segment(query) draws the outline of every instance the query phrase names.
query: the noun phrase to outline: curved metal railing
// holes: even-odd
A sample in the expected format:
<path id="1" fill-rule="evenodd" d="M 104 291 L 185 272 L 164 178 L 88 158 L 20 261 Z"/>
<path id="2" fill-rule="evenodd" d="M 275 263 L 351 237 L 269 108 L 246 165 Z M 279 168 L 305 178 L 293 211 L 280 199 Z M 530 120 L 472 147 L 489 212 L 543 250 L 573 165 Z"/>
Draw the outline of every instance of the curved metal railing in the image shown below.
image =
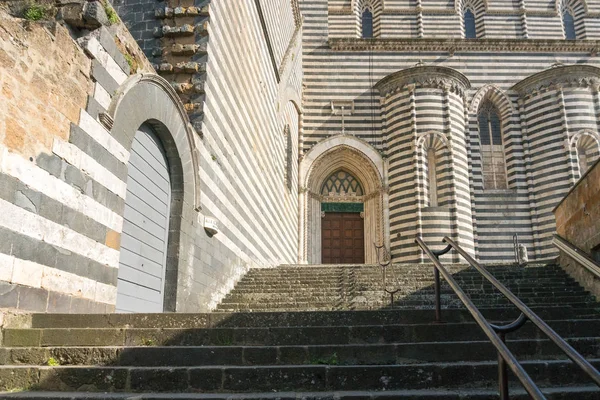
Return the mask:
<path id="1" fill-rule="evenodd" d="M 560 348 L 562 352 L 578 366 L 600 387 L 600 373 L 582 356 L 566 342 L 535 313 L 488 271 L 477 262 L 453 240 L 447 237 L 442 240 L 447 244 L 445 249 L 437 251 L 431 250 L 420 237 L 416 237 L 416 242 L 434 264 L 436 303 L 436 321 L 441 322 L 440 282 L 439 274 L 441 274 L 497 350 L 499 366 L 499 387 L 501 400 L 508 400 L 508 389 L 507 368 L 510 368 L 532 399 L 540 400 L 546 398 L 512 353 L 505 344 L 505 335 L 518 329 L 529 320 Z M 503 326 L 499 326 L 489 323 L 472 301 L 442 264 L 438 258 L 451 250 L 451 249 L 455 250 L 473 267 L 509 300 L 515 307 L 521 311 L 521 315 L 512 323 Z"/>

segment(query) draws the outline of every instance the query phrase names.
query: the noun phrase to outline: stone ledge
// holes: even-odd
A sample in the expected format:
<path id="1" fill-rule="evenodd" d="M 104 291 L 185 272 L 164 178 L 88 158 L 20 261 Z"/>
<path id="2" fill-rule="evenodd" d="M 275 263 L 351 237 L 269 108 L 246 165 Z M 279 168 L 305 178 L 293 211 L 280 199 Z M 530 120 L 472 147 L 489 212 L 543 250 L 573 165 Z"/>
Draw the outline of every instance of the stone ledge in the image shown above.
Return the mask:
<path id="1" fill-rule="evenodd" d="M 451 53 L 460 52 L 484 52 L 488 51 L 501 52 L 527 52 L 532 53 L 541 52 L 590 53 L 593 57 L 597 54 L 600 47 L 600 40 L 568 40 L 518 39 L 453 39 L 435 38 L 413 39 L 387 39 L 331 38 L 326 42 L 333 51 L 392 51 L 397 52 L 442 51 Z"/>

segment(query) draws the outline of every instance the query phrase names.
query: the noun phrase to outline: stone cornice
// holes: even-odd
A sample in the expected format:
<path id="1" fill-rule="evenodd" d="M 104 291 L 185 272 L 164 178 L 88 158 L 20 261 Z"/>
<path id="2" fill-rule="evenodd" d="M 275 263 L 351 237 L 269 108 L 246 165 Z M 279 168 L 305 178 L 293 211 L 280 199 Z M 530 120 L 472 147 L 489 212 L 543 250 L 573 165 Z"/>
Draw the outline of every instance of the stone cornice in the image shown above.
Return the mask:
<path id="1" fill-rule="evenodd" d="M 404 69 L 389 75 L 375 84 L 375 88 L 379 90 L 382 96 L 386 96 L 409 85 L 413 85 L 417 87 L 437 88 L 451 91 L 463 95 L 465 90 L 470 89 L 470 82 L 463 74 L 456 70 L 451 68 L 438 66 L 418 66 L 412 68 Z"/>
<path id="2" fill-rule="evenodd" d="M 600 82 L 600 68 L 589 65 L 571 65 L 567 66 L 559 66 L 551 68 L 533 75 L 523 80 L 511 88 L 522 96 L 529 95 L 551 87 L 560 87 L 564 86 L 571 87 L 588 87 L 597 86 Z"/>
<path id="3" fill-rule="evenodd" d="M 350 38 L 330 38 L 327 43 L 333 51 L 379 51 L 402 52 L 421 52 L 425 51 L 438 52 L 448 52 L 452 54 L 456 52 L 484 52 L 488 51 L 501 52 L 545 53 L 549 52 L 556 53 L 589 53 L 595 56 L 600 46 L 600 40 L 555 40 L 533 39 L 467 39 L 453 38 L 445 39 L 441 38 L 401 39 L 384 39 L 378 38 L 372 39 Z"/>

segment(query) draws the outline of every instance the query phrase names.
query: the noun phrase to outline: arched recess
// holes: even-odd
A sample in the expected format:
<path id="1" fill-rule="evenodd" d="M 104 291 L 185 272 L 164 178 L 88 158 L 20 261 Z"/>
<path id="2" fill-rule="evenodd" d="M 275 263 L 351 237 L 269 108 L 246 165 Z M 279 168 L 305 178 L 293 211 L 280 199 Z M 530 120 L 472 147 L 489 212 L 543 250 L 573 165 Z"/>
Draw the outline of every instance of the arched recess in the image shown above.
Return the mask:
<path id="1" fill-rule="evenodd" d="M 363 194 L 360 199 L 364 204 L 365 262 L 369 264 L 376 262 L 376 255 L 373 243 L 388 245 L 389 237 L 388 227 L 387 204 L 386 178 L 383 158 L 374 148 L 367 143 L 352 136 L 344 135 L 338 135 L 325 140 L 314 146 L 303 158 L 300 164 L 299 180 L 300 184 L 300 236 L 299 257 L 302 262 L 316 264 L 321 263 L 321 205 L 323 198 L 321 191 L 323 184 L 335 171 L 343 170 L 353 175 L 362 184 Z"/>
<path id="2" fill-rule="evenodd" d="M 449 172 L 449 167 L 451 162 L 448 144 L 446 137 L 441 132 L 429 132 L 419 136 L 417 143 L 417 159 L 420 167 L 420 171 L 418 185 L 421 195 L 419 200 L 422 207 L 447 207 L 451 204 L 452 194 L 451 192 L 452 188 L 451 176 Z"/>
<path id="3" fill-rule="evenodd" d="M 483 105 L 491 105 L 498 111 L 500 122 L 500 127 L 504 149 L 504 159 L 505 161 L 507 188 L 515 188 L 518 176 L 514 171 L 522 170 L 516 164 L 522 162 L 521 158 L 517 157 L 516 153 L 522 153 L 516 149 L 516 147 L 520 149 L 521 145 L 513 136 L 519 132 L 518 117 L 512 102 L 506 94 L 495 85 L 485 85 L 477 91 L 472 100 L 469 110 L 469 127 L 471 150 L 471 154 L 475 175 L 481 176 L 482 172 L 481 147 L 481 141 L 478 123 L 479 123 L 478 117 Z M 483 181 L 479 179 L 473 182 L 475 189 L 479 190 L 483 190 Z M 472 155 L 477 154 L 480 156 L 475 159 Z"/>
<path id="4" fill-rule="evenodd" d="M 586 39 L 585 18 L 588 12 L 588 6 L 586 0 L 556 0 L 555 7 L 557 13 L 561 19 L 562 26 L 565 39 Z M 570 16 L 570 20 L 574 25 L 574 29 L 575 37 L 573 38 L 569 37 L 567 30 L 565 15 L 567 12 Z"/>
<path id="5" fill-rule="evenodd" d="M 151 127 L 163 147 L 169 168 L 171 183 L 170 218 L 168 240 L 168 248 L 166 260 L 164 311 L 176 311 L 178 283 L 183 272 L 179 267 L 180 257 L 185 251 L 182 237 L 193 232 L 193 224 L 200 206 L 199 167 L 196 143 L 196 134 L 190 123 L 186 112 L 176 92 L 166 80 L 155 74 L 138 74 L 130 77 L 124 82 L 114 95 L 107 114 L 112 121 L 111 135 L 128 151 L 130 151 L 137 131 L 144 124 Z"/>
<path id="6" fill-rule="evenodd" d="M 355 16 L 357 29 L 356 28 L 357 36 L 359 38 L 363 37 L 362 22 L 363 13 L 367 10 L 371 11 L 372 17 L 373 37 L 375 38 L 380 36 L 381 30 L 381 25 L 380 21 L 383 10 L 383 0 L 353 0 L 352 8 L 354 12 Z"/>
<path id="7" fill-rule="evenodd" d="M 580 179 L 599 157 L 600 155 L 600 135 L 596 132 L 584 130 L 573 135 L 569 142 L 569 146 L 571 157 L 571 162 L 573 174 L 575 180 Z"/>

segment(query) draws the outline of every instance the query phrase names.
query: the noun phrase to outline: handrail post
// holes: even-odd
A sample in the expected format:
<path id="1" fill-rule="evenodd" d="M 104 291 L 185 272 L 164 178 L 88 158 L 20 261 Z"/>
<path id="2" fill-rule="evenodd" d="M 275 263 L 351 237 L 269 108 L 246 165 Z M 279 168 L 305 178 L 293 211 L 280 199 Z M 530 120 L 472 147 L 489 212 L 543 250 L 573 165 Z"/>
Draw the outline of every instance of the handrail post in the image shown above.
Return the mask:
<path id="1" fill-rule="evenodd" d="M 506 362 L 500 353 L 498 353 L 498 378 L 499 384 L 500 400 L 509 400 L 508 374 L 508 370 Z M 506 342 L 505 335 L 503 332 L 497 333 L 504 344 Z"/>
<path id="2" fill-rule="evenodd" d="M 435 323 L 442 323 L 441 310 L 441 291 L 440 274 L 438 269 L 434 266 L 435 291 Z M 439 260 L 439 256 L 435 257 Z"/>

